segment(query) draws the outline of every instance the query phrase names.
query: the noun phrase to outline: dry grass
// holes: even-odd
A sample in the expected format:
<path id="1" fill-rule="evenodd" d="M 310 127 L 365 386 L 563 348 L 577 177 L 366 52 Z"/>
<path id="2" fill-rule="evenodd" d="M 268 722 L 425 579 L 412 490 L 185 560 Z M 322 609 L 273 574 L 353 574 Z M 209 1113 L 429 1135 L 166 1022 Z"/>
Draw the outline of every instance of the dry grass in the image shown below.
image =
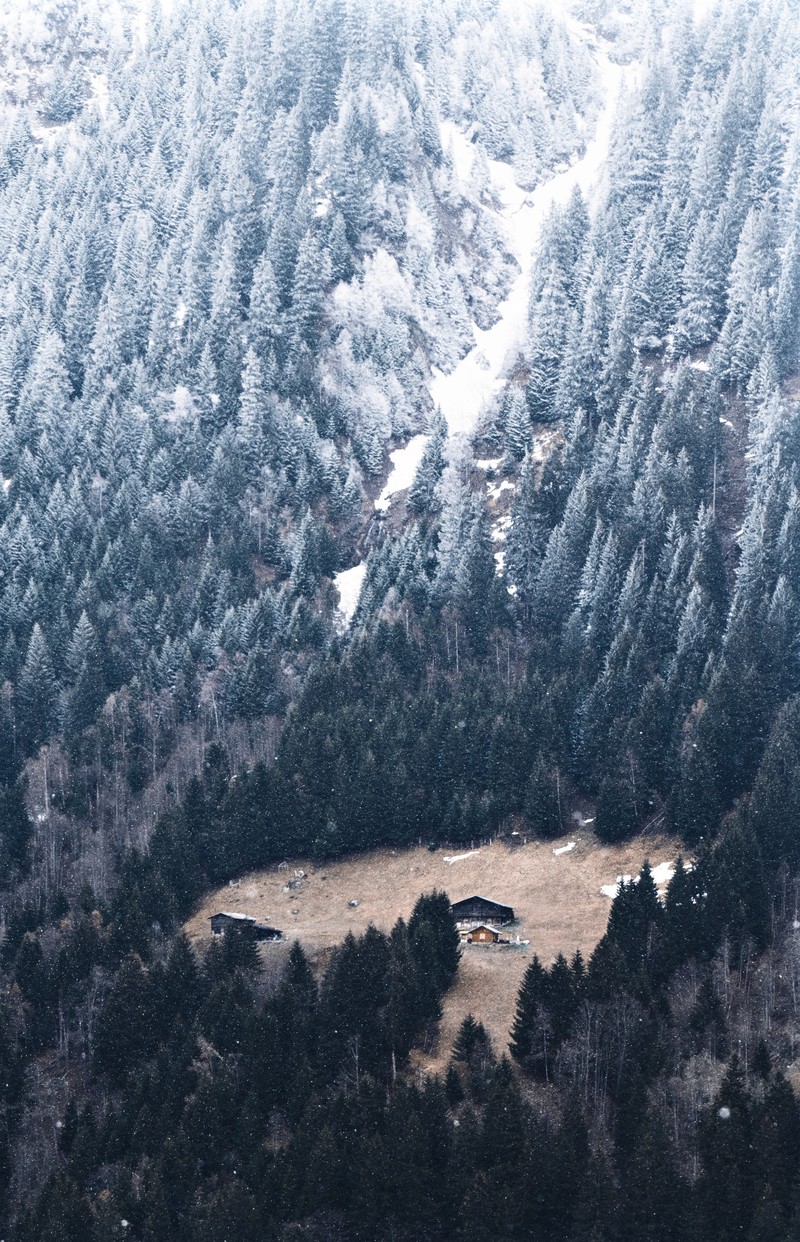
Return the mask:
<path id="1" fill-rule="evenodd" d="M 399 916 L 408 917 L 418 896 L 434 888 L 445 889 L 453 901 L 478 893 L 514 907 L 517 919 L 509 933 L 530 941 L 528 948 L 470 947 L 464 951 L 457 981 L 445 1000 L 438 1046 L 431 1056 L 419 1059 L 420 1068 L 439 1068 L 447 1060 L 457 1028 L 466 1013 L 471 1012 L 486 1025 L 499 1052 L 505 1048 L 520 980 L 533 951 L 547 964 L 560 952 L 570 956 L 578 947 L 587 957 L 605 931 L 611 902 L 599 890 L 622 874 L 637 874 L 645 857 L 654 865 L 676 859 L 680 847 L 665 837 L 640 837 L 622 846 L 601 846 L 586 828 L 577 828 L 573 837 L 554 842 L 534 842 L 514 849 L 498 841 L 451 865 L 444 860 L 465 850 L 431 852 L 424 848 L 397 851 L 385 849 L 317 866 L 306 861 L 291 862 L 287 871 L 273 869 L 244 876 L 238 888 L 227 887 L 211 892 L 187 924 L 187 934 L 198 947 L 210 939 L 209 915 L 220 910 L 241 911 L 282 929 L 289 939 L 299 939 L 313 960 L 319 960 L 351 930 L 358 935 L 371 923 L 387 931 Z M 306 873 L 296 889 L 287 893 L 282 890 L 298 869 Z M 556 856 L 554 850 L 571 839 L 577 841 L 573 851 Z M 265 945 L 264 955 L 281 953 L 279 946 Z M 355 909 L 347 904 L 352 898 L 360 902 Z"/>

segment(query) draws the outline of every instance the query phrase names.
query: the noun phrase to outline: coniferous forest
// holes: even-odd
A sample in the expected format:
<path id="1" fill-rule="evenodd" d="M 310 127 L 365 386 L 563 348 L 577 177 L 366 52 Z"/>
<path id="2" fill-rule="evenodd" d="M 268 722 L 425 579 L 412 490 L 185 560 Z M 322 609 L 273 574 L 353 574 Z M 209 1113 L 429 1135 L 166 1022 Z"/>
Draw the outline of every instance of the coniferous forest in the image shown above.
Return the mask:
<path id="1" fill-rule="evenodd" d="M 798 1242 L 800 1234 L 800 11 L 793 0 L 203 0 L 0 0 L 0 1231 L 15 1242 L 656 1242 Z M 380 847 L 464 845 L 521 830 L 536 841 L 562 837 L 573 800 L 589 807 L 600 846 L 667 832 L 683 854 L 661 896 L 649 867 L 620 884 L 598 947 L 542 961 L 532 945 L 505 1045 L 468 1013 L 440 1074 L 423 1073 L 462 954 L 446 892 L 428 891 L 387 931 L 372 926 L 313 959 L 298 941 L 271 959 L 244 926 L 195 948 L 182 929 L 205 894 L 245 873 L 296 857 L 322 862 Z"/>

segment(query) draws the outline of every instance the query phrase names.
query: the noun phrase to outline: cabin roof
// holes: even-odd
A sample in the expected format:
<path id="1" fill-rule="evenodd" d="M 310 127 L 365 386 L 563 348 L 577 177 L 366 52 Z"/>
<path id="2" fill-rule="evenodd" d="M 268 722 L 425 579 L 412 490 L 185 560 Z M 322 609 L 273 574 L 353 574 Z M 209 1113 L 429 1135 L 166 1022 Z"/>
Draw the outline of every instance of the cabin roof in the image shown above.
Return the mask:
<path id="1" fill-rule="evenodd" d="M 475 901 L 479 901 L 503 910 L 512 910 L 512 907 L 481 895 L 476 894 L 452 903 L 451 909 L 455 909 L 459 907 Z"/>

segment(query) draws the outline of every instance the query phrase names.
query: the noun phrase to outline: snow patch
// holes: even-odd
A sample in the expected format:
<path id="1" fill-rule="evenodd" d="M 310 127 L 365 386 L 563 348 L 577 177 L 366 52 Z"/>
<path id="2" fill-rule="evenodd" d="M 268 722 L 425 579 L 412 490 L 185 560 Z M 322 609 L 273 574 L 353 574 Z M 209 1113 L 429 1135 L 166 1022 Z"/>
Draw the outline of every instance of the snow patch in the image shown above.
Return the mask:
<path id="1" fill-rule="evenodd" d="M 673 877 L 675 870 L 675 863 L 665 862 L 652 867 L 651 872 L 656 887 L 660 889 L 666 887 Z M 627 874 L 617 876 L 616 883 L 602 886 L 600 891 L 606 896 L 612 898 L 616 897 L 619 887 L 621 883 L 629 884 L 634 877 Z M 692 863 L 684 863 L 684 867 L 687 872 L 692 869 Z"/>
<path id="2" fill-rule="evenodd" d="M 109 87 L 107 74 L 102 73 L 91 76 L 92 99 L 102 120 L 104 121 L 108 118 L 109 102 Z"/>
<path id="3" fill-rule="evenodd" d="M 662 863 L 652 869 L 652 875 L 656 886 L 660 887 L 669 883 L 674 874 L 674 864 L 666 863 Z"/>
<path id="4" fill-rule="evenodd" d="M 444 856 L 443 862 L 450 864 L 464 860 L 476 855 L 481 851 L 478 850 L 473 850 L 459 855 L 451 856 Z"/>
<path id="5" fill-rule="evenodd" d="M 693 0 L 693 18 L 696 25 L 701 23 L 708 15 L 714 7 L 714 0 Z"/>
<path id="6" fill-rule="evenodd" d="M 500 458 L 486 459 L 477 459 L 475 462 L 475 466 L 482 471 L 496 470 L 500 468 L 503 459 L 499 457 Z"/>
<path id="7" fill-rule="evenodd" d="M 615 883 L 607 885 L 601 887 L 601 893 L 606 896 L 612 899 L 616 897 L 621 884 L 629 884 L 632 878 L 630 874 L 619 875 Z"/>
<path id="8" fill-rule="evenodd" d="M 381 512 L 387 512 L 390 506 L 392 496 L 398 492 L 407 490 L 413 481 L 429 439 L 427 434 L 416 435 L 402 448 L 395 450 L 389 455 L 393 468 L 380 495 L 374 503 L 374 508 Z"/>
<path id="9" fill-rule="evenodd" d="M 441 123 L 440 134 L 443 149 L 450 151 L 456 175 L 461 182 L 468 182 L 475 156 L 476 150 L 470 139 L 469 133 L 463 133 L 452 121 L 446 120 Z"/>
<path id="10" fill-rule="evenodd" d="M 492 525 L 490 535 L 493 542 L 505 542 L 508 536 L 512 523 L 511 515 L 505 515 Z"/>
<path id="11" fill-rule="evenodd" d="M 558 856 L 571 852 L 576 847 L 577 841 L 572 841 L 563 846 L 553 849 L 553 855 Z"/>
<path id="12" fill-rule="evenodd" d="M 169 421 L 180 421 L 189 417 L 193 410 L 193 402 L 190 390 L 185 385 L 177 385 L 171 396 L 172 408 L 168 416 Z"/>
<path id="13" fill-rule="evenodd" d="M 531 455 L 532 460 L 537 463 L 543 463 L 552 455 L 562 438 L 561 433 L 556 430 L 549 430 L 549 431 L 536 434 Z"/>
<path id="14" fill-rule="evenodd" d="M 356 565 L 335 575 L 333 582 L 339 594 L 339 603 L 338 610 L 347 625 L 351 623 L 358 604 L 367 568 L 365 560 Z"/>
<path id="15" fill-rule="evenodd" d="M 515 490 L 515 484 L 508 480 L 503 480 L 498 484 L 494 484 L 490 482 L 486 484 L 489 497 L 496 501 L 505 490 Z"/>

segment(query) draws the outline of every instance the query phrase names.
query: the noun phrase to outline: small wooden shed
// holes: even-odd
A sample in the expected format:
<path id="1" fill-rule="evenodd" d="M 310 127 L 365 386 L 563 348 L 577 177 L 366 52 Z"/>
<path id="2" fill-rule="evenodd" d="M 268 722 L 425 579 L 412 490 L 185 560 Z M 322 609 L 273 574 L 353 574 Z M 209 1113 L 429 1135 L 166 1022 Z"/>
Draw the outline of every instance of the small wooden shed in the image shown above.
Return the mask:
<path id="1" fill-rule="evenodd" d="M 467 943 L 480 944 L 487 944 L 498 943 L 501 939 L 498 929 L 482 924 L 468 929 L 464 929 L 461 933 L 461 940 Z"/>
<path id="2" fill-rule="evenodd" d="M 230 927 L 247 927 L 255 940 L 260 941 L 278 941 L 282 939 L 282 930 L 260 923 L 252 916 L 237 912 L 220 912 L 210 917 L 212 935 L 223 935 Z"/>

